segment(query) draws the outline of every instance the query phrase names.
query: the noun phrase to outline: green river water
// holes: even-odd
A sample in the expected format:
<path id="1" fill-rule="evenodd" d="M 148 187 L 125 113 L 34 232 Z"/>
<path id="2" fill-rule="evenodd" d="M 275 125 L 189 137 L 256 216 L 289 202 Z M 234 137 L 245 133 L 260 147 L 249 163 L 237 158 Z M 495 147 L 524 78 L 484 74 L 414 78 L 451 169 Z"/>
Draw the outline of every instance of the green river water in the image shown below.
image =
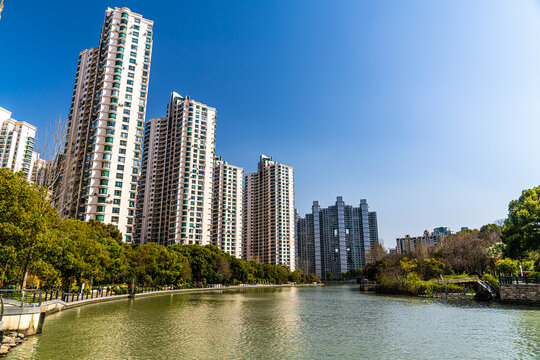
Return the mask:
<path id="1" fill-rule="evenodd" d="M 48 316 L 42 334 L 30 338 L 27 342 L 13 350 L 5 359 L 285 359 L 540 359 L 540 310 L 532 308 L 402 297 L 382 296 L 362 293 L 353 284 L 320 287 L 274 288 L 168 295 L 118 301 L 84 306 Z"/>

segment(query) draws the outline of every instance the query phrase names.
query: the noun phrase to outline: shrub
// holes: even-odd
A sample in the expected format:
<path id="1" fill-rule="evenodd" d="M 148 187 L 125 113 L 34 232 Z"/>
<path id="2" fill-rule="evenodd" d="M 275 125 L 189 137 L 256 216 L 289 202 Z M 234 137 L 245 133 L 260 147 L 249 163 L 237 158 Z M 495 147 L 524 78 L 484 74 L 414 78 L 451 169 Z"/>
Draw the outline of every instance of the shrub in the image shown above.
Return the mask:
<path id="1" fill-rule="evenodd" d="M 499 287 L 499 282 L 497 278 L 490 274 L 484 274 L 483 276 L 483 280 L 487 282 L 493 287 L 496 289 L 500 288 Z"/>
<path id="2" fill-rule="evenodd" d="M 495 265 L 496 265 L 496 269 L 501 273 L 505 275 L 514 275 L 518 272 L 519 266 L 518 262 L 515 260 L 509 258 L 505 258 L 505 259 L 498 260 Z"/>

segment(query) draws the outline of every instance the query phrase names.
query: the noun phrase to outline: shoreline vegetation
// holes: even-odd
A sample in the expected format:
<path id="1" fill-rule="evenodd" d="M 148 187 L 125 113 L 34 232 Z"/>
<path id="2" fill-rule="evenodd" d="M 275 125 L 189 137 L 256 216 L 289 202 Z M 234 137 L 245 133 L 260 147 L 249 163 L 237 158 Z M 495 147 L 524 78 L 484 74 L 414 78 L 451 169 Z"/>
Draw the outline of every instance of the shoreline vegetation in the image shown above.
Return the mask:
<path id="1" fill-rule="evenodd" d="M 478 230 L 465 230 L 446 236 L 435 248 L 429 248 L 422 245 L 407 254 L 389 254 L 378 252 L 374 260 L 362 269 L 343 274 L 345 278 L 356 278 L 359 283 L 370 283 L 376 293 L 419 296 L 432 296 L 436 293 L 474 293 L 477 300 L 490 300 L 499 298 L 499 276 L 528 278 L 535 282 L 540 275 L 540 187 L 523 191 L 519 199 L 510 202 L 508 218 L 495 224 L 484 225 Z"/>
<path id="2" fill-rule="evenodd" d="M 120 284 L 121 291 L 148 286 L 203 287 L 209 284 L 237 285 L 243 283 L 249 284 L 270 283 L 274 284 L 297 283 L 318 283 L 319 279 L 300 270 L 291 271 L 287 266 L 262 264 L 235 258 L 212 245 L 180 245 L 164 246 L 153 243 L 138 245 L 123 242 L 121 233 L 112 225 L 94 221 L 84 221 L 60 218 L 47 199 L 47 190 L 30 183 L 20 174 L 16 174 L 7 169 L 0 169 L 0 288 L 61 288 L 68 291 L 78 291 L 103 285 Z"/>
<path id="3" fill-rule="evenodd" d="M 519 260 L 504 257 L 502 250 L 501 233 L 502 228 L 494 224 L 484 226 L 479 230 L 469 230 L 447 236 L 441 244 L 432 249 L 421 249 L 417 252 L 411 252 L 407 254 L 387 254 L 373 262 L 368 264 L 365 268 L 346 274 L 347 277 L 355 277 L 363 289 L 374 291 L 381 294 L 433 297 L 442 294 L 462 295 L 463 297 L 472 296 L 477 300 L 494 300 L 499 298 L 499 276 L 518 276 L 523 270 L 523 277 L 535 280 L 540 274 L 540 254 L 536 251 L 525 251 Z"/>

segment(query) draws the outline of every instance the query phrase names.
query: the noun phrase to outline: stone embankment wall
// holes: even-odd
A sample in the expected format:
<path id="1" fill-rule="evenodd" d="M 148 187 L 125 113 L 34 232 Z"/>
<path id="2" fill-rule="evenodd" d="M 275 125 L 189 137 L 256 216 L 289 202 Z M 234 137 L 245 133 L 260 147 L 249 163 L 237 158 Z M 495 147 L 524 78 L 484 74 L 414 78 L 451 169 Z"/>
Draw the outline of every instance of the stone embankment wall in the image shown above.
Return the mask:
<path id="1" fill-rule="evenodd" d="M 45 314 L 42 315 L 39 307 L 26 307 L 22 308 L 18 307 L 5 307 L 3 317 L 1 323 L 0 330 L 9 331 L 15 331 L 20 332 L 26 335 L 32 335 L 40 332 Z"/>
<path id="2" fill-rule="evenodd" d="M 536 305 L 540 305 L 540 284 L 514 284 L 510 285 L 500 285 L 500 302 L 517 303 Z"/>

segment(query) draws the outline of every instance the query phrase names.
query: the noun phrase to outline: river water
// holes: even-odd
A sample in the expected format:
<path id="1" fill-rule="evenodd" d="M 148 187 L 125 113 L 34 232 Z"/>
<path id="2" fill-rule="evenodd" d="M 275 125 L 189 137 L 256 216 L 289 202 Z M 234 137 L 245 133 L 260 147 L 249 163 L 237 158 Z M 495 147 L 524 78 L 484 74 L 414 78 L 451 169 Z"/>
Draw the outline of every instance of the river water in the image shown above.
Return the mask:
<path id="1" fill-rule="evenodd" d="M 540 309 L 403 297 L 392 297 L 361 293 L 355 285 L 339 285 L 319 287 L 275 288 L 169 295 L 117 301 L 80 307 L 48 316 L 42 334 L 33 337 L 10 353 L 8 359 L 281 359 L 540 359 Z"/>

